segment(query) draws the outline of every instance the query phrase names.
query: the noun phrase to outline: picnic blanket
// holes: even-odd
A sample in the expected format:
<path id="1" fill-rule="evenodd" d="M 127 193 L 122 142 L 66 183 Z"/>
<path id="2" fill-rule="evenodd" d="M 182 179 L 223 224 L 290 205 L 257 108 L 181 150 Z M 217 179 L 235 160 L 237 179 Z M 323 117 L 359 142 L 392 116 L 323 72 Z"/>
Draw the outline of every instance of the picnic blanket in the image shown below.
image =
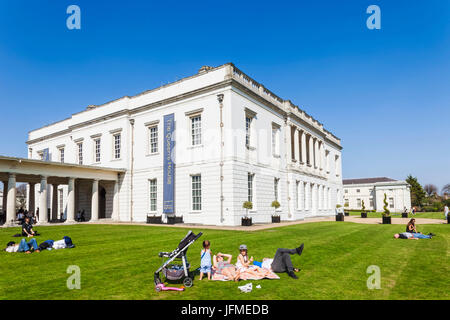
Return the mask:
<path id="1" fill-rule="evenodd" d="M 272 279 L 280 279 L 280 277 L 275 273 L 271 271 L 266 277 L 262 277 L 258 278 L 251 274 L 244 272 L 240 274 L 240 280 L 253 280 Z M 215 281 L 228 281 L 231 279 L 229 279 L 225 276 L 214 271 L 213 271 L 211 279 Z"/>

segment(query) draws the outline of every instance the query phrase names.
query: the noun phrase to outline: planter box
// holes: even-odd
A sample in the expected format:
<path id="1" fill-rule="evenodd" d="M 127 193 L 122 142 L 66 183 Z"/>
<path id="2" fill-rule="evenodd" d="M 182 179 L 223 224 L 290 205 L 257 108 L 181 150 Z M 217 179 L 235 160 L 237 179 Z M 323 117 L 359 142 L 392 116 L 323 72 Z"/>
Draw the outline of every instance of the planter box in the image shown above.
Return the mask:
<path id="1" fill-rule="evenodd" d="M 367 212 L 361 212 L 361 218 L 367 218 Z"/>
<path id="2" fill-rule="evenodd" d="M 272 216 L 272 223 L 280 223 L 280 216 Z"/>
<path id="3" fill-rule="evenodd" d="M 178 217 L 174 216 L 168 216 L 167 219 L 167 224 L 170 224 L 183 223 L 183 218 L 182 216 Z"/>
<path id="4" fill-rule="evenodd" d="M 344 221 L 344 214 L 339 214 L 337 215 L 336 216 L 336 221 Z"/>
<path id="5" fill-rule="evenodd" d="M 160 216 L 147 216 L 147 223 L 152 224 L 162 224 L 162 217 Z"/>
<path id="6" fill-rule="evenodd" d="M 408 218 L 408 213 L 402 213 L 402 218 Z"/>
<path id="7" fill-rule="evenodd" d="M 449 225 L 450 223 L 450 213 L 447 217 L 447 221 Z"/>
<path id="8" fill-rule="evenodd" d="M 345 216 L 349 216 L 350 215 L 349 211 L 344 210 L 344 212 Z"/>
<path id="9" fill-rule="evenodd" d="M 383 216 L 382 219 L 382 224 L 391 224 L 391 216 Z"/>
<path id="10" fill-rule="evenodd" d="M 251 226 L 252 224 L 252 218 L 241 218 L 241 225 L 244 226 Z"/>

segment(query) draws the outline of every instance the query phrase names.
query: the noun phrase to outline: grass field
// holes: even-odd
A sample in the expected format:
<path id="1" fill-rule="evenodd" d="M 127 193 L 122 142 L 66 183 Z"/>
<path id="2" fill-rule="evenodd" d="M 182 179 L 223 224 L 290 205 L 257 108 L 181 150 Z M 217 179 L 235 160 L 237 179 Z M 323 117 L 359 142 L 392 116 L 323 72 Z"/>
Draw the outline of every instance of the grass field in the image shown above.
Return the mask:
<path id="1" fill-rule="evenodd" d="M 278 247 L 294 248 L 304 242 L 305 248 L 302 256 L 293 256 L 294 265 L 300 266 L 299 280 L 292 280 L 285 274 L 281 274 L 281 280 L 253 281 L 254 285 L 259 284 L 263 287 L 246 294 L 239 291 L 237 286 L 247 283 L 215 282 L 195 279 L 194 286 L 183 292 L 154 292 L 153 273 L 163 261 L 157 257 L 158 252 L 173 250 L 188 230 L 179 228 L 115 225 L 80 225 L 41 227 L 37 228 L 42 235 L 37 242 L 49 239 L 57 240 L 68 234 L 77 246 L 73 249 L 54 250 L 30 254 L 0 252 L 0 299 L 255 299 L 450 299 L 449 254 L 450 225 L 421 225 L 423 233 L 433 232 L 438 235 L 430 240 L 397 240 L 392 237 L 394 233 L 403 231 L 403 226 L 389 225 L 368 225 L 345 222 L 318 222 L 252 232 L 207 230 L 197 229 L 193 232 L 203 231 L 204 235 L 189 249 L 188 259 L 195 268 L 199 266 L 201 241 L 207 239 L 211 241 L 213 252 L 233 253 L 233 264 L 239 247 L 243 242 L 249 246 L 249 254 L 258 259 L 272 256 Z M 369 265 L 378 265 L 381 270 L 381 290 L 369 290 L 365 284 L 369 275 L 365 272 Z M 68 290 L 65 283 L 70 275 L 65 272 L 70 264 L 81 268 L 81 290 Z M 2 247 L 11 240 L 21 240 L 11 236 L 20 230 L 16 229 L 0 229 L 0 243 Z"/>
<path id="2" fill-rule="evenodd" d="M 442 212 L 419 212 L 414 215 L 409 214 L 408 217 L 411 218 L 422 218 L 439 219 L 444 220 L 444 213 Z M 368 218 L 380 218 L 381 220 L 382 214 L 383 213 L 379 212 L 368 212 L 367 215 Z M 362 211 L 350 211 L 350 215 L 360 216 L 361 212 Z M 401 213 L 391 213 L 392 218 L 393 217 L 401 217 Z"/>

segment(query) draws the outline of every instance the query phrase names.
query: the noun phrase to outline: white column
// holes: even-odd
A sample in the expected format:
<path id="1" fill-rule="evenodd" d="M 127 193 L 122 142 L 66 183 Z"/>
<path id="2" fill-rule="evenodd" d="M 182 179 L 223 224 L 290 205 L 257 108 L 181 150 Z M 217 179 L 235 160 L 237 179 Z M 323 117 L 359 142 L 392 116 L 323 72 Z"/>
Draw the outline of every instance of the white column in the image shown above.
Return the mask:
<path id="1" fill-rule="evenodd" d="M 113 203 L 113 207 L 112 218 L 114 221 L 118 221 L 120 220 L 119 201 L 119 182 L 117 181 L 115 181 L 114 188 Z"/>
<path id="2" fill-rule="evenodd" d="M 286 140 L 287 156 L 287 160 L 286 158 L 287 163 L 292 163 L 292 146 L 291 129 L 291 125 L 287 124 L 289 125 L 286 125 Z"/>
<path id="3" fill-rule="evenodd" d="M 314 163 L 314 168 L 317 169 L 318 167 L 318 156 L 317 158 L 318 152 L 318 142 L 316 138 L 314 138 L 314 144 L 313 148 L 314 156 L 313 155 Z"/>
<path id="4" fill-rule="evenodd" d="M 53 184 L 52 195 L 52 204 L 51 215 L 51 219 L 54 220 L 58 219 L 58 186 L 57 184 Z"/>
<path id="5" fill-rule="evenodd" d="M 45 176 L 41 176 L 40 189 L 39 213 L 39 223 L 47 223 L 48 221 L 48 202 L 47 197 L 48 193 L 47 182 L 47 177 Z"/>
<path id="6" fill-rule="evenodd" d="M 300 160 L 302 164 L 306 163 L 306 136 L 304 131 L 303 130 L 300 132 L 301 150 L 301 158 Z"/>
<path id="7" fill-rule="evenodd" d="M 3 181 L 3 198 L 2 207 L 2 211 L 6 213 L 7 203 L 7 197 L 8 185 L 8 181 Z"/>
<path id="8" fill-rule="evenodd" d="M 294 154 L 293 158 L 297 160 L 298 162 L 300 161 L 299 154 L 299 129 L 298 131 L 296 127 L 294 130 Z"/>
<path id="9" fill-rule="evenodd" d="M 91 217 L 90 221 L 98 221 L 99 213 L 99 182 L 98 180 L 94 180 L 92 186 L 92 191 L 91 210 Z"/>
<path id="10" fill-rule="evenodd" d="M 310 163 L 309 163 L 312 168 L 314 162 L 313 158 L 314 154 L 313 147 L 314 145 L 313 138 L 310 134 L 309 139 L 309 155 Z"/>
<path id="11" fill-rule="evenodd" d="M 31 212 L 35 213 L 36 208 L 35 207 L 35 183 L 29 183 L 29 187 L 28 204 L 28 211 Z"/>
<path id="12" fill-rule="evenodd" d="M 12 224 L 15 219 L 16 213 L 16 196 L 17 192 L 16 187 L 16 175 L 14 174 L 9 174 L 7 193 L 6 216 L 6 220 L 5 224 L 8 225 L 8 224 Z"/>
<path id="13" fill-rule="evenodd" d="M 66 222 L 74 222 L 75 212 L 75 179 L 73 178 L 69 178 L 68 189 L 67 209 L 67 218 Z"/>
<path id="14" fill-rule="evenodd" d="M 321 146 L 321 169 L 324 170 L 326 166 L 325 151 L 325 146 L 324 141 L 322 141 Z"/>
<path id="15" fill-rule="evenodd" d="M 319 162 L 318 160 L 319 164 L 319 170 L 323 170 L 323 154 L 322 156 L 323 143 L 321 140 L 318 145 L 319 145 L 319 149 L 318 149 L 319 151 L 318 156 Z"/>

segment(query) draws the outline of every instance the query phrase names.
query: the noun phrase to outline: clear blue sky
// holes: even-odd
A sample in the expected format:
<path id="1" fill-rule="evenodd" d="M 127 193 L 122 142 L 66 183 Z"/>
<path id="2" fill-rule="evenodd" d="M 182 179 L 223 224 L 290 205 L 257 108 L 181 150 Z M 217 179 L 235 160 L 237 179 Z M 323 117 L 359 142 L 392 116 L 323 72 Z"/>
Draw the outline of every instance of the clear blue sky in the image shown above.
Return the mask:
<path id="1" fill-rule="evenodd" d="M 67 117 L 91 104 L 100 104 L 125 95 L 132 95 L 195 73 L 203 65 L 217 66 L 230 61 L 280 96 L 301 106 L 341 139 L 343 146 L 343 173 L 345 178 L 385 176 L 403 180 L 410 173 L 418 177 L 421 184 L 432 183 L 440 188 L 450 180 L 450 1 L 442 0 L 414 1 L 249 1 L 97 1 L 73 0 L 44 1 L 0 0 L 0 154 L 27 157 L 27 131 Z M 381 7 L 381 30 L 367 30 L 365 9 L 373 3 Z M 73 3 L 81 7 L 81 30 L 67 30 L 66 25 L 66 8 Z"/>

